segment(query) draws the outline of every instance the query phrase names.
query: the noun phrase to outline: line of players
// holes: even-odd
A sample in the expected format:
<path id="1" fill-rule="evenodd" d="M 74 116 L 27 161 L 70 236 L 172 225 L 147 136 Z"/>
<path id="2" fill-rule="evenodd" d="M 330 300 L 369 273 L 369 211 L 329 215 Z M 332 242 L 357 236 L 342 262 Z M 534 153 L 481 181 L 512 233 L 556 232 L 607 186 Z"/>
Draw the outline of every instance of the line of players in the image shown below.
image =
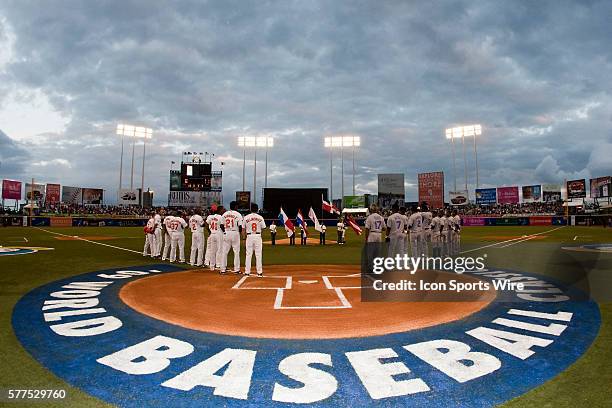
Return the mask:
<path id="1" fill-rule="evenodd" d="M 382 242 L 382 233 L 386 234 L 385 240 L 388 244 L 388 256 L 408 254 L 408 247 L 410 243 L 411 255 L 414 259 L 421 256 L 432 256 L 436 257 L 457 256 L 460 250 L 461 224 L 461 219 L 456 210 L 436 210 L 430 211 L 425 203 L 420 207 L 415 206 L 409 214 L 406 208 L 393 204 L 392 213 L 385 221 L 375 205 L 370 208 L 370 213 L 365 222 L 365 236 L 366 242 Z"/>
<path id="2" fill-rule="evenodd" d="M 185 229 L 190 228 L 192 235 L 192 243 L 189 264 L 198 267 L 207 267 L 211 270 L 218 270 L 221 275 L 226 273 L 229 252 L 233 251 L 234 262 L 233 272 L 240 275 L 240 247 L 241 237 L 246 240 L 245 267 L 244 275 L 250 275 L 252 256 L 255 255 L 257 277 L 263 276 L 262 257 L 262 244 L 261 233 L 266 227 L 264 219 L 257 213 L 258 208 L 257 204 L 251 204 L 251 213 L 243 217 L 236 209 L 236 201 L 231 201 L 229 210 L 213 205 L 210 209 L 210 213 L 205 220 L 198 209 L 193 210 L 188 222 L 181 216 L 174 212 L 167 215 L 153 213 L 145 226 L 145 243 L 142 256 L 158 257 L 173 262 L 185 263 L 184 247 L 185 243 Z M 207 230 L 206 250 L 204 243 L 204 230 Z"/>

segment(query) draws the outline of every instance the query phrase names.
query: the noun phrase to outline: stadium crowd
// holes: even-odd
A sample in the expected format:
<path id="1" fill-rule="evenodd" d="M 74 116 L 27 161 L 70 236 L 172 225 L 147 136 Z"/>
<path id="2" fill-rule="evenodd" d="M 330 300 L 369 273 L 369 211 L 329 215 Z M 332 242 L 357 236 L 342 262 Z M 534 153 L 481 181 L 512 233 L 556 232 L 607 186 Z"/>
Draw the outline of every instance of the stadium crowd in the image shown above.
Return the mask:
<path id="1" fill-rule="evenodd" d="M 562 202 L 550 202 L 546 203 L 542 202 L 535 202 L 531 203 L 509 204 L 481 205 L 470 204 L 465 206 L 456 207 L 461 215 L 476 215 L 499 216 L 518 216 L 523 215 L 527 216 L 538 215 L 562 215 L 564 210 Z"/>

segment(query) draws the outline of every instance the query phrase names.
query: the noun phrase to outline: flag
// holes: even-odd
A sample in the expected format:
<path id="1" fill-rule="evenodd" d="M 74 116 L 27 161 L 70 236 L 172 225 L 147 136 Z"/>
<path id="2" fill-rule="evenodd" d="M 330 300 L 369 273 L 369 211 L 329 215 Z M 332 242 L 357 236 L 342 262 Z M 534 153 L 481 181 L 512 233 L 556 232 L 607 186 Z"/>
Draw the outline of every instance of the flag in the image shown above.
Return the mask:
<path id="1" fill-rule="evenodd" d="M 294 232 L 294 225 L 281 207 L 279 216 L 278 217 L 279 220 L 284 227 L 287 233 L 288 238 L 289 237 L 293 236 Z"/>
<path id="2" fill-rule="evenodd" d="M 324 200 L 322 195 L 322 209 L 327 212 L 333 214 L 335 213 L 339 215 L 342 213 L 338 210 L 338 208 Z"/>
<path id="3" fill-rule="evenodd" d="M 297 225 L 303 228 L 306 234 L 307 234 L 307 225 L 305 220 L 301 212 L 301 209 L 298 209 L 298 213 L 296 217 L 296 225 Z"/>
<path id="4" fill-rule="evenodd" d="M 353 230 L 357 235 L 361 235 L 362 231 L 362 230 L 350 214 L 348 214 L 346 220 L 347 223 Z"/>
<path id="5" fill-rule="evenodd" d="M 310 219 L 314 224 L 314 227 L 316 231 L 322 232 L 321 225 L 319 222 L 317 217 L 312 207 L 311 206 L 308 215 Z"/>

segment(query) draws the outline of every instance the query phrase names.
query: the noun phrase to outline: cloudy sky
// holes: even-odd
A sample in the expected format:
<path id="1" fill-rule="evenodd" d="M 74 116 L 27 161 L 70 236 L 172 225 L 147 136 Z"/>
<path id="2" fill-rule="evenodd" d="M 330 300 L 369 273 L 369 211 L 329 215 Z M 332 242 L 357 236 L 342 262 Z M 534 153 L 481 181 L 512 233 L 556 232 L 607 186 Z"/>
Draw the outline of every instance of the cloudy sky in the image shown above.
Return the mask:
<path id="1" fill-rule="evenodd" d="M 561 182 L 565 178 L 612 175 L 612 30 L 610 1 L 442 1 L 438 2 L 372 1 L 184 1 L 178 2 L 124 1 L 0 1 L 0 177 L 104 188 L 112 197 L 118 185 L 120 140 L 113 132 L 120 121 L 154 128 L 154 141 L 147 151 L 146 183 L 162 200 L 168 189 L 167 176 L 171 160 L 179 161 L 183 150 L 215 152 L 217 169 L 223 160 L 225 199 L 242 186 L 242 152 L 235 144 L 239 135 L 274 135 L 276 143 L 269 160 L 269 187 L 329 187 L 329 156 L 321 144 L 324 135 L 359 134 L 363 142 L 357 154 L 357 193 L 377 193 L 377 173 L 405 172 L 407 199 L 416 199 L 416 173 L 444 170 L 448 189 L 453 181 L 450 145 L 444 140 L 444 127 L 457 124 L 482 123 L 484 133 L 479 142 L 480 182 L 484 186 Z M 351 194 L 351 160 L 346 161 L 345 193 Z M 247 155 L 247 187 L 252 185 L 252 155 Z M 462 155 L 459 149 L 458 182 L 463 185 Z M 140 151 L 137 147 L 136 180 L 140 183 Z M 258 162 L 258 184 L 263 185 L 263 161 Z M 335 178 L 334 195 L 339 196 L 340 180 Z M 335 158 L 335 174 L 339 175 L 339 153 Z M 474 182 L 474 168 L 470 162 L 470 185 Z"/>

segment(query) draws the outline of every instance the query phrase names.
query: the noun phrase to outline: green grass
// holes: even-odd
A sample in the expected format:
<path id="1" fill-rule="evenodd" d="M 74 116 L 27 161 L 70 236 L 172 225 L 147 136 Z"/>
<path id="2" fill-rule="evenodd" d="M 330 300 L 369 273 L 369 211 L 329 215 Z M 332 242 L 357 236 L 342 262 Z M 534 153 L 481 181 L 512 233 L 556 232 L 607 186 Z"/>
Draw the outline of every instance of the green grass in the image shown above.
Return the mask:
<path id="1" fill-rule="evenodd" d="M 122 266 L 140 265 L 151 261 L 137 254 L 80 241 L 59 241 L 52 234 L 33 228 L 0 228 L 0 246 L 38 246 L 56 248 L 52 251 L 43 251 L 27 256 L 0 256 L 0 342 L 2 349 L 0 356 L 0 388 L 62 388 L 68 391 L 70 404 L 81 406 L 106 406 L 108 405 L 66 384 L 33 360 L 19 344 L 11 328 L 12 309 L 20 297 L 33 288 L 58 279 L 91 271 Z M 531 240 L 501 249 L 486 248 L 472 253 L 480 255 L 486 253 L 488 265 L 544 274 L 585 286 L 598 296 L 602 296 L 612 288 L 612 254 L 572 253 L 559 249 L 563 246 L 612 241 L 612 230 L 598 227 L 566 227 L 545 234 L 543 239 Z M 610 364 L 612 337 L 612 303 L 600 303 L 603 322 L 599 335 L 588 351 L 571 367 L 549 382 L 506 404 L 510 407 L 538 406 L 543 407 L 583 406 L 600 407 L 609 403 L 612 374 Z M 359 264 L 362 237 L 358 239 L 351 231 L 347 231 L 347 245 L 341 246 L 331 244 L 324 247 L 316 245 L 289 247 L 264 245 L 264 264 Z M 553 227 L 470 227 L 463 230 L 462 241 L 464 249 L 472 249 L 513 237 L 547 231 Z M 117 237 L 112 240 L 102 242 L 121 247 L 141 251 L 143 242 L 141 228 L 93 227 L 78 228 L 55 228 L 51 231 L 72 235 Z M 335 230 L 330 227 L 327 239 L 335 239 Z M 186 252 L 187 258 L 191 235 L 187 232 Z M 267 230 L 263 240 L 270 240 Z M 35 406 L 51 406 L 55 404 L 39 404 Z M 282 230 L 277 236 L 284 238 Z"/>

